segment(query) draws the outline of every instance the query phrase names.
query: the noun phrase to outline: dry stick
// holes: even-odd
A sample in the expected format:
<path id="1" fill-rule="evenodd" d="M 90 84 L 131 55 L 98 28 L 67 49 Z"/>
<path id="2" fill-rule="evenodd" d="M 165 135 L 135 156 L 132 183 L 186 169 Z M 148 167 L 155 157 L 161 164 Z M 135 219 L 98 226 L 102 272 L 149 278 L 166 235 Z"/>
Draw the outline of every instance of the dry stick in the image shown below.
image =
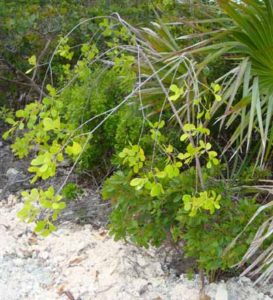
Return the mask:
<path id="1" fill-rule="evenodd" d="M 143 118 L 141 129 L 138 141 L 138 146 L 140 143 L 141 139 L 143 135 L 144 129 L 146 118 L 145 113 L 143 108 L 143 104 L 142 97 L 141 89 L 139 89 L 138 94 L 139 99 L 140 103 L 141 110 Z M 141 73 L 140 56 L 140 48 L 138 44 L 137 46 L 137 54 L 138 72 L 138 85 L 142 84 L 141 83 Z"/>
<path id="2" fill-rule="evenodd" d="M 40 65 L 39 64 L 40 62 L 43 58 L 45 56 L 46 52 L 48 49 L 50 45 L 51 41 L 51 39 L 48 39 L 46 44 L 44 48 L 41 52 L 36 62 L 36 66 L 35 66 L 33 74 L 31 78 L 30 78 L 33 83 L 35 83 L 35 78 L 38 72 L 38 69 Z M 33 85 L 30 85 L 30 88 L 28 92 L 28 97 L 32 91 L 33 87 Z M 43 96 L 47 96 L 46 95 L 42 90 L 42 88 L 40 94 L 43 93 Z M 36 91 L 38 92 L 37 89 Z"/>
<path id="3" fill-rule="evenodd" d="M 50 37 L 47 41 L 47 42 L 44 48 L 41 52 L 37 60 L 36 65 L 37 66 L 34 70 L 32 78 L 33 82 L 34 81 L 38 71 L 38 66 L 40 62 L 43 58 L 45 56 L 46 52 L 50 45 L 51 41 Z"/>
<path id="4" fill-rule="evenodd" d="M 208 296 L 205 293 L 205 280 L 204 271 L 201 267 L 201 269 L 199 269 L 200 283 L 200 300 L 206 300 Z M 201 188 L 203 190 L 205 189 L 200 162 L 198 155 L 197 154 L 195 155 L 196 165 L 197 171 L 200 171 L 199 176 Z M 190 102 L 190 94 L 188 91 L 186 100 L 187 110 L 187 119 L 188 123 L 191 123 L 191 119 Z M 193 143 L 192 144 L 194 148 L 195 146 L 195 144 L 192 138 Z M 190 86 L 190 81 L 188 81 L 188 86 Z M 197 156 L 197 160 L 196 158 Z"/>
<path id="5" fill-rule="evenodd" d="M 15 68 L 11 63 L 7 61 L 4 57 L 0 56 L 0 60 L 15 74 L 20 76 L 21 77 L 25 80 L 29 82 L 29 83 L 36 92 L 43 95 L 45 97 L 48 95 L 44 92 L 42 90 L 34 81 L 23 72 L 22 71 Z"/>
<path id="6" fill-rule="evenodd" d="M 44 48 L 41 52 L 37 60 L 36 65 L 31 79 L 34 83 L 35 82 L 35 78 L 38 72 L 38 69 L 40 61 L 42 60 L 46 53 L 49 47 L 51 42 L 51 38 L 49 38 L 46 43 L 45 47 Z M 30 94 L 32 89 L 32 85 L 31 87 L 28 94 Z"/>
<path id="7" fill-rule="evenodd" d="M 183 129 L 184 127 L 182 122 L 176 109 L 176 108 L 172 102 L 169 98 L 169 95 L 165 87 L 159 77 L 150 61 L 147 57 L 143 51 L 142 52 L 143 56 L 154 73 L 156 73 L 156 77 L 169 103 L 177 121 L 182 131 L 184 131 Z M 205 188 L 202 172 L 201 166 L 199 158 L 197 154 L 195 154 L 195 158 L 197 173 L 199 178 L 201 189 L 204 190 Z M 203 269 L 200 269 L 199 272 L 201 283 L 200 294 L 200 298 L 201 300 L 206 299 L 205 288 L 205 282 L 204 273 Z M 187 95 L 187 117 L 189 121 L 190 119 L 190 112 L 189 107 L 190 109 L 189 102 L 189 92 Z M 193 139 L 190 135 L 189 140 L 192 146 L 195 148 L 195 144 Z"/>
<path id="8" fill-rule="evenodd" d="M 9 81 L 7 82 L 13 83 L 17 85 L 21 85 L 31 87 L 32 85 L 33 84 L 22 82 L 17 80 L 13 80 L 0 76 L 0 80 L 5 81 Z"/>

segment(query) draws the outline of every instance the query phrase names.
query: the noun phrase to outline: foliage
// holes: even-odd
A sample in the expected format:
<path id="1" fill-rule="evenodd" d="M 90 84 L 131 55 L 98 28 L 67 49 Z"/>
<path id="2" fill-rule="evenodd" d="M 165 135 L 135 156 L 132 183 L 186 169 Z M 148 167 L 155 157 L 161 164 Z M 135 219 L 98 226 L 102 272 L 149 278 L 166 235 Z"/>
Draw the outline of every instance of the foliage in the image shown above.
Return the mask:
<path id="1" fill-rule="evenodd" d="M 219 1 L 221 7 L 231 18 L 237 26 L 231 30 L 231 35 L 235 40 L 232 52 L 241 56 L 242 60 L 238 66 L 238 75 L 236 79 L 230 83 L 230 87 L 234 88 L 233 92 L 229 98 L 229 102 L 225 110 L 226 114 L 230 109 L 234 112 L 229 119 L 228 126 L 238 118 L 241 119 L 240 127 L 234 134 L 231 139 L 240 138 L 240 143 L 243 143 L 243 133 L 247 131 L 247 136 L 246 140 L 248 149 L 253 135 L 253 130 L 257 129 L 261 137 L 261 147 L 259 151 L 259 156 L 261 160 L 269 158 L 272 144 L 272 112 L 273 108 L 272 93 L 272 71 L 270 66 L 272 58 L 268 50 L 273 44 L 271 33 L 273 8 L 271 0 L 267 0 L 256 3 L 258 1 L 243 1 L 238 5 L 231 1 Z M 235 94 L 240 86 L 243 86 L 243 94 L 232 110 L 233 99 Z M 223 97 L 228 98 L 227 92 Z"/>
<path id="2" fill-rule="evenodd" d="M 59 213 L 66 207 L 66 203 L 62 201 L 62 196 L 55 194 L 54 187 L 50 187 L 44 191 L 43 190 L 33 189 L 29 192 L 23 191 L 22 194 L 24 201 L 24 205 L 22 209 L 18 213 L 18 217 L 23 220 L 29 223 L 35 221 L 40 214 L 44 215 L 42 220 L 38 220 L 35 227 L 34 231 L 44 236 L 48 236 L 52 232 L 56 230 L 56 226 L 52 223 L 57 220 Z"/>
<path id="3" fill-rule="evenodd" d="M 23 132 L 22 136 L 18 136 L 11 147 L 13 152 L 20 158 L 27 157 L 32 149 L 36 149 L 37 153 L 36 157 L 31 161 L 31 165 L 29 168 L 29 172 L 36 174 L 32 179 L 34 183 L 38 178 L 46 179 L 55 175 L 56 171 L 56 166 L 58 162 L 63 162 L 65 153 L 73 159 L 75 159 L 82 151 L 82 146 L 85 140 L 85 137 L 76 137 L 74 133 L 75 127 L 72 123 L 68 124 L 62 122 L 62 111 L 63 103 L 57 99 L 53 99 L 56 93 L 55 89 L 50 86 L 48 86 L 52 97 L 43 98 L 43 103 L 35 102 L 27 105 L 24 110 L 18 110 L 15 115 L 15 119 L 11 118 L 5 120 L 13 126 L 8 131 L 4 133 L 3 138 L 6 139 L 11 134 L 19 130 Z"/>
<path id="4" fill-rule="evenodd" d="M 82 194 L 83 190 L 74 183 L 69 183 L 65 185 L 62 190 L 62 195 L 65 199 L 70 200 L 74 200 L 76 199 L 78 195 Z"/>
<path id="5" fill-rule="evenodd" d="M 175 150 L 170 144 L 167 148 L 162 145 L 162 149 L 166 149 L 165 155 L 173 157 L 171 162 L 168 158 L 163 160 L 163 170 L 159 169 L 162 164 L 162 159 L 154 166 L 155 162 L 151 162 L 151 157 L 147 156 L 139 146 L 135 145 L 124 149 L 120 154 L 124 167 L 123 171 L 118 171 L 104 182 L 102 194 L 105 199 L 111 199 L 113 210 L 111 217 L 110 233 L 117 239 L 128 239 L 141 246 L 147 247 L 151 244 L 158 247 L 166 242 L 177 243 L 184 241 L 183 250 L 185 255 L 196 259 L 200 268 L 204 268 L 209 276 L 213 276 L 217 270 L 226 270 L 232 267 L 243 255 L 251 241 L 256 229 L 257 224 L 261 224 L 261 219 L 251 226 L 244 233 L 244 239 L 240 240 L 232 250 L 227 255 L 223 255 L 225 249 L 229 244 L 244 227 L 258 206 L 254 199 L 244 198 L 238 202 L 233 199 L 231 187 L 226 186 L 221 180 L 215 181 L 218 172 L 216 168 L 203 169 L 207 190 L 199 193 L 195 191 L 196 181 L 195 183 L 196 173 L 194 167 L 182 168 L 182 162 L 175 162 Z M 183 156 L 183 161 L 189 157 L 186 152 Z M 182 157 L 179 152 L 176 157 Z M 184 166 L 190 164 L 189 160 Z"/>
<path id="6" fill-rule="evenodd" d="M 30 3 L 26 3 L 23 1 L 8 1 L 0 0 L 0 17 L 3 21 L 0 30 L 0 50 L 1 64 L 0 81 L 1 89 L 6 92 L 0 95 L 0 105 L 5 104 L 10 104 L 16 108 L 23 106 L 37 96 L 41 99 L 41 93 L 45 86 L 44 82 L 52 84 L 52 80 L 59 82 L 61 68 L 57 64 L 63 64 L 62 58 L 58 57 L 58 63 L 51 69 L 50 78 L 48 68 L 50 64 L 51 55 L 57 47 L 60 37 L 66 34 L 80 22 L 82 24 L 74 29 L 70 37 L 74 45 L 80 45 L 90 39 L 90 36 L 96 36 L 100 34 L 99 28 L 99 24 L 103 17 L 116 12 L 129 21 L 139 24 L 154 19 L 153 5 L 141 0 L 134 1 L 120 0 L 103 1 L 93 0 L 70 0 L 54 1 L 35 0 Z M 36 62 L 33 74 L 24 74 L 29 68 L 28 59 L 36 56 Z M 74 51 L 78 53 L 79 46 L 74 48 Z M 98 19 L 91 22 L 92 18 Z"/>
<path id="7" fill-rule="evenodd" d="M 245 232 L 260 218 L 262 214 L 267 213 L 267 216 L 263 222 L 255 232 L 255 235 L 250 244 L 239 264 L 239 266 L 243 266 L 246 263 L 251 262 L 249 266 L 244 270 L 242 275 L 250 275 L 256 278 L 255 283 L 259 283 L 266 284 L 271 280 L 272 276 L 272 245 L 273 241 L 272 230 L 272 209 L 273 203 L 272 201 L 262 205 L 261 205 L 251 217 L 246 225 L 238 234 L 230 244 L 226 250 L 226 252 L 230 251 Z M 248 188 L 255 188 L 257 191 L 265 193 L 273 194 L 272 185 L 272 180 L 267 180 L 271 185 L 258 185 Z"/>
<path id="8" fill-rule="evenodd" d="M 238 202 L 237 202 L 229 196 L 223 196 L 221 202 L 221 208 L 215 215 L 211 216 L 207 214 L 199 215 L 191 220 L 185 215 L 185 211 L 181 209 L 179 210 L 177 218 L 179 222 L 178 230 L 176 227 L 176 232 L 185 232 L 184 234 L 180 234 L 180 238 L 186 241 L 184 250 L 186 255 L 187 256 L 196 258 L 200 268 L 203 267 L 212 277 L 217 270 L 227 270 L 233 267 L 241 259 L 255 234 L 257 225 L 261 224 L 261 219 L 251 226 L 248 229 L 241 238 L 233 249 L 227 253 L 224 252 L 226 248 L 234 238 L 239 233 L 243 230 L 249 219 L 254 213 L 259 206 L 255 203 L 255 199 L 243 198 Z"/>
<path id="9" fill-rule="evenodd" d="M 68 87 L 59 90 L 48 83 L 46 87 L 49 94 L 40 101 L 35 101 L 16 111 L 13 116 L 6 116 L 5 122 L 11 126 L 3 135 L 4 139 L 15 138 L 11 146 L 13 153 L 20 158 L 31 157 L 29 172 L 34 174 L 31 184 L 41 179 L 46 180 L 56 175 L 56 168 L 67 158 L 87 169 L 94 164 L 99 165 L 98 156 L 110 160 L 110 153 L 123 146 L 130 137 L 137 139 L 142 123 L 127 122 L 135 109 L 135 105 L 125 107 L 116 115 L 111 117 L 126 91 L 134 84 L 135 75 L 130 68 L 134 61 L 132 56 L 116 53 L 112 48 L 123 40 L 133 44 L 133 37 L 127 35 L 122 28 L 111 29 L 113 25 L 108 21 L 101 24 L 103 32 L 108 29 L 108 35 L 112 36 L 114 42 L 110 46 L 110 51 L 107 51 L 107 57 L 112 59 L 116 63 L 104 69 L 100 62 L 91 67 L 92 62 L 96 61 L 99 52 L 95 43 L 86 43 L 81 45 L 81 52 L 77 62 L 72 65 L 72 60 L 76 55 L 70 46 L 68 38 L 62 38 L 56 51 L 56 56 L 64 58 L 63 70 L 59 71 L 61 84 Z M 29 213 L 29 220 L 39 223 L 41 220 L 40 209 L 36 209 L 34 215 L 31 210 L 25 210 L 25 214 Z M 36 56 L 31 56 L 28 61 L 32 68 L 27 72 L 32 73 L 37 62 Z M 66 187 L 65 192 L 70 198 L 74 192 Z M 47 200 L 55 201 L 55 195 L 50 193 Z M 98 129 L 97 135 L 93 138 L 93 132 Z M 43 191 L 40 191 L 39 197 L 43 197 Z M 102 77 L 98 84 L 94 81 Z M 56 192 L 59 194 L 64 185 Z M 31 193 L 36 193 L 36 189 L 32 189 Z M 29 202 L 26 197 L 25 204 Z M 47 229 L 54 228 L 50 225 Z"/>

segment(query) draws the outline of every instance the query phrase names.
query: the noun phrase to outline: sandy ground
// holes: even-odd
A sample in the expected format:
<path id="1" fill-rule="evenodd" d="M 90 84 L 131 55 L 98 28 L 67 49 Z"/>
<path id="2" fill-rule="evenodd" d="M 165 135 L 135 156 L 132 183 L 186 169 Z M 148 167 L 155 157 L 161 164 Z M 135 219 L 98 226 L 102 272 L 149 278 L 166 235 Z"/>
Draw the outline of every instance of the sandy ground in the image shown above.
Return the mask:
<path id="1" fill-rule="evenodd" d="M 156 250 L 140 250 L 133 246 L 120 242 L 115 242 L 108 234 L 106 230 L 94 230 L 91 225 L 80 226 L 67 222 L 59 226 L 59 230 L 47 238 L 38 237 L 32 233 L 31 226 L 20 222 L 16 216 L 16 212 L 22 207 L 11 195 L 8 201 L 0 201 L 0 300 L 21 300 L 25 299 L 34 300 L 52 300 L 56 299 L 83 300 L 129 300 L 133 299 L 166 300 L 199 300 L 198 280 L 187 280 L 185 276 L 178 277 L 171 273 L 164 271 L 163 262 Z M 245 277 L 207 286 L 207 294 L 214 300 L 268 300 L 273 299 L 273 287 L 267 286 L 262 289 L 253 286 L 250 280 Z"/>

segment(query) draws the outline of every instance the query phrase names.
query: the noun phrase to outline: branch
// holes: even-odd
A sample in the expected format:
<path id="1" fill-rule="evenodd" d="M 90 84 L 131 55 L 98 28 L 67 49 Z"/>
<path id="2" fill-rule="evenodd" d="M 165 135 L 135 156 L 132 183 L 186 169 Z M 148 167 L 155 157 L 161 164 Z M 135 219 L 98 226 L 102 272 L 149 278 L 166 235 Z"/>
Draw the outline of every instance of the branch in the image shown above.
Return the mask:
<path id="1" fill-rule="evenodd" d="M 2 56 L 0 56 L 0 61 L 1 61 L 8 67 L 10 71 L 16 75 L 20 76 L 23 79 L 29 83 L 29 87 L 30 86 L 38 93 L 43 95 L 43 97 L 46 97 L 47 95 L 34 81 L 23 72 L 20 70 L 16 69 L 16 67 L 15 67 Z"/>
<path id="2" fill-rule="evenodd" d="M 171 100 L 169 100 L 169 94 L 155 70 L 149 59 L 147 57 L 143 51 L 142 50 L 142 54 L 145 59 L 153 72 L 156 74 L 155 76 L 165 95 L 173 112 L 176 119 L 182 131 L 184 131 L 184 126 L 179 115 L 177 110 L 175 106 Z M 206 189 L 205 188 L 204 183 L 201 166 L 200 160 L 197 153 L 195 156 L 196 168 L 202 190 Z M 195 148 L 195 144 L 193 139 L 190 135 L 189 138 L 189 140 L 193 147 Z"/>

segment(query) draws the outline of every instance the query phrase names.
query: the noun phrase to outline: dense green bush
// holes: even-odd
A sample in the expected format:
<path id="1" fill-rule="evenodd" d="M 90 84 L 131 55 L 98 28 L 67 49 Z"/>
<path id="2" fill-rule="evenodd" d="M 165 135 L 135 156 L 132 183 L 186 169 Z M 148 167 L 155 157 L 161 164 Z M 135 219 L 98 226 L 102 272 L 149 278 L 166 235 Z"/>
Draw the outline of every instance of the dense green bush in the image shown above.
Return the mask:
<path id="1" fill-rule="evenodd" d="M 199 267 L 205 269 L 208 275 L 213 277 L 216 271 L 222 270 L 227 271 L 241 259 L 251 242 L 255 234 L 257 226 L 261 225 L 262 217 L 251 225 L 231 251 L 224 255 L 224 251 L 236 236 L 243 230 L 258 207 L 255 199 L 247 198 L 242 195 L 235 195 L 241 199 L 236 200 L 229 187 L 220 182 L 214 183 L 214 190 L 221 194 L 220 209 L 213 214 L 200 211 L 193 217 L 185 210 L 182 195 L 192 193 L 195 182 L 195 169 L 190 169 L 172 180 L 164 194 L 159 197 L 153 198 L 144 191 L 138 191 L 129 185 L 132 177 L 126 171 L 119 171 L 104 183 L 103 193 L 104 199 L 111 199 L 113 206 L 113 211 L 110 218 L 111 223 L 110 232 L 117 239 L 127 239 L 141 246 L 147 247 L 151 244 L 158 247 L 165 243 L 178 244 L 184 242 L 181 250 L 185 256 L 195 258 Z"/>
<path id="2" fill-rule="evenodd" d="M 194 160 L 194 155 L 192 156 L 190 143 L 186 148 L 188 152 L 176 154 L 179 150 L 169 144 L 163 145 L 168 141 L 158 130 L 157 136 L 161 154 L 157 152 L 153 159 L 153 151 L 144 152 L 140 146 L 134 145 L 124 149 L 119 155 L 122 168 L 104 182 L 102 193 L 105 200 L 111 199 L 113 210 L 110 217 L 110 233 L 117 239 L 129 240 L 144 248 L 153 245 L 158 247 L 167 243 L 174 245 L 181 246 L 185 257 L 190 257 L 195 259 L 200 269 L 204 269 L 212 280 L 219 270 L 227 271 L 243 257 L 255 234 L 257 227 L 261 225 L 265 217 L 263 213 L 247 229 L 231 250 L 225 253 L 227 247 L 237 235 L 243 231 L 251 217 L 259 207 L 255 198 L 248 197 L 237 190 L 235 182 L 225 182 L 222 177 L 225 166 L 218 166 L 217 155 L 215 151 L 211 151 L 211 145 L 207 143 L 202 146 L 204 142 L 200 141 L 200 147 L 198 147 L 200 158 L 208 152 L 208 159 L 202 159 L 202 165 L 203 187 L 204 191 L 197 192 L 200 188 L 200 183 L 196 183 L 196 167 L 190 167 Z M 152 140 L 154 140 L 155 131 L 151 128 Z M 180 138 L 184 143 L 184 134 Z M 204 151 L 200 149 L 208 149 Z"/>

